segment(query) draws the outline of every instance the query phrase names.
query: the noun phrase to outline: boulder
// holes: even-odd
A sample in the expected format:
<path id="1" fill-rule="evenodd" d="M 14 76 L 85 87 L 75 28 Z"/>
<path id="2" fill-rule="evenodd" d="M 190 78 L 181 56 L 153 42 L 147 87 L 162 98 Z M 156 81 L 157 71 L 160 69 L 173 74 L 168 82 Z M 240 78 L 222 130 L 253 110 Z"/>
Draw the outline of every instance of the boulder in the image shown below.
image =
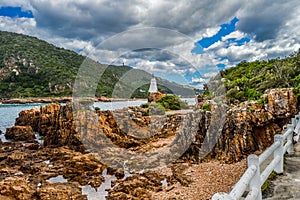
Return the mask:
<path id="1" fill-rule="evenodd" d="M 7 127 L 5 136 L 7 139 L 11 139 L 17 141 L 31 141 L 35 139 L 35 135 L 33 131 L 31 126 L 13 126 L 12 128 L 8 128 Z"/>

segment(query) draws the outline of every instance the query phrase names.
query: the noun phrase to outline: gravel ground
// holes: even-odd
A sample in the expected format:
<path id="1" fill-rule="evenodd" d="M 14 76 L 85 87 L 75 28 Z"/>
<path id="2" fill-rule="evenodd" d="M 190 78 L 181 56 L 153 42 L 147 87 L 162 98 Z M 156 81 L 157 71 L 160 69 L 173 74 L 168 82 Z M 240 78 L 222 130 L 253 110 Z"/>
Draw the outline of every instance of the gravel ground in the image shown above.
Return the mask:
<path id="1" fill-rule="evenodd" d="M 158 192 L 153 194 L 155 199 L 168 200 L 174 199 L 179 200 L 203 200 L 210 199 L 215 193 L 220 192 L 229 192 L 234 184 L 238 181 L 243 174 L 247 167 L 246 160 L 241 160 L 243 161 L 237 163 L 231 164 L 224 164 L 220 162 L 216 161 L 212 161 L 207 163 L 195 164 L 188 165 L 187 163 L 177 165 L 183 165 L 180 167 L 185 169 L 182 172 L 182 174 L 190 178 L 191 182 L 188 186 L 182 186 L 179 182 L 174 185 L 164 187 L 163 191 Z M 166 169 L 162 169 L 160 173 L 164 174 L 168 173 Z"/>

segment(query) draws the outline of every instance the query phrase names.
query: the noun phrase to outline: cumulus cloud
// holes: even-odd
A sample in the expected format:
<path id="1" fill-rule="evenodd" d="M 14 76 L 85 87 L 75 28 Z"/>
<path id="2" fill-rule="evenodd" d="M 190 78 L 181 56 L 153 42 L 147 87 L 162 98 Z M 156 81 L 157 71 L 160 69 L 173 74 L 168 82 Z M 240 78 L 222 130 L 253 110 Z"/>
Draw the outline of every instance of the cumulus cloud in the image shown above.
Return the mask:
<path id="1" fill-rule="evenodd" d="M 206 78 L 210 78 L 214 77 L 219 73 L 217 72 L 209 72 L 202 75 Z"/>
<path id="2" fill-rule="evenodd" d="M 226 40 L 234 38 L 238 40 L 242 39 L 243 38 L 247 37 L 248 36 L 244 33 L 238 30 L 236 31 L 235 31 L 227 35 L 222 37 L 222 41 L 226 41 Z"/>
<path id="3" fill-rule="evenodd" d="M 32 18 L 13 18 L 2 16 L 0 16 L 0 30 L 13 32 L 30 35 L 34 35 L 36 30 L 36 21 Z"/>
<path id="4" fill-rule="evenodd" d="M 63 1 L 55 0 L 48 1 L 44 0 L 14 0 L 10 1 L 0 0 L 0 6 L 20 6 L 24 10 L 29 10 L 33 11 L 34 19 L 0 17 L 0 30 L 12 31 L 38 37 L 61 47 L 75 50 L 96 60 L 108 64 L 113 63 L 120 64 L 124 62 L 134 67 L 151 72 L 175 74 L 188 77 L 193 84 L 210 78 L 218 72 L 217 64 L 223 64 L 227 67 L 233 66 L 243 60 L 249 60 L 266 59 L 285 56 L 300 48 L 300 7 L 297 0 L 286 1 L 282 0 L 275 1 L 257 0 L 245 3 L 239 0 L 212 1 L 206 0 L 177 1 L 165 0 L 124 0 L 120 1 L 100 0 L 67 0 Z M 222 37 L 221 39 L 199 53 L 192 52 L 196 42 L 203 38 L 212 37 L 220 31 L 220 25 L 230 22 L 235 17 L 239 19 L 235 31 Z M 231 39 L 238 40 L 249 37 L 249 42 L 238 45 Z"/>
<path id="5" fill-rule="evenodd" d="M 192 83 L 205 83 L 207 80 L 203 78 L 201 78 L 193 77 L 192 79 Z"/>
<path id="6" fill-rule="evenodd" d="M 6 7 L 4 6 L 16 7 L 20 6 L 22 9 L 23 10 L 32 10 L 32 7 L 30 1 L 26 0 L 9 0 L 11 1 L 4 0 L 0 0 L 0 6 Z"/>

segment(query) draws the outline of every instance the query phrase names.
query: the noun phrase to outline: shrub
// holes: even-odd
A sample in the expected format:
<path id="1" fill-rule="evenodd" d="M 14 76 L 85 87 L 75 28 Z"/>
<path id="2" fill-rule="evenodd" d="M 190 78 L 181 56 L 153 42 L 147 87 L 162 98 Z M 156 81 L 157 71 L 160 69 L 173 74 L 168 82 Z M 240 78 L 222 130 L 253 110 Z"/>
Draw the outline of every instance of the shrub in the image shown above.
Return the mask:
<path id="1" fill-rule="evenodd" d="M 211 111 L 210 106 L 208 102 L 205 102 L 202 107 L 201 109 L 205 111 Z"/>
<path id="2" fill-rule="evenodd" d="M 182 101 L 179 97 L 174 95 L 169 94 L 167 95 L 166 95 L 157 101 L 156 103 L 162 106 L 167 110 L 176 110 L 185 109 L 189 108 L 188 104 Z"/>
<path id="3" fill-rule="evenodd" d="M 97 107 L 94 108 L 97 113 L 100 111 L 100 107 L 95 106 Z"/>
<path id="4" fill-rule="evenodd" d="M 155 104 L 151 104 L 149 108 L 149 114 L 152 115 L 164 115 L 165 113 L 165 108 L 162 106 L 158 104 L 154 103 Z"/>
<path id="5" fill-rule="evenodd" d="M 148 101 L 147 103 L 141 104 L 140 107 L 143 108 L 149 108 L 150 104 Z"/>
<path id="6" fill-rule="evenodd" d="M 142 112 L 143 114 L 143 116 L 156 115 L 164 115 L 165 113 L 165 108 L 163 106 L 156 103 L 149 103 L 147 104 L 148 106 L 149 107 Z"/>

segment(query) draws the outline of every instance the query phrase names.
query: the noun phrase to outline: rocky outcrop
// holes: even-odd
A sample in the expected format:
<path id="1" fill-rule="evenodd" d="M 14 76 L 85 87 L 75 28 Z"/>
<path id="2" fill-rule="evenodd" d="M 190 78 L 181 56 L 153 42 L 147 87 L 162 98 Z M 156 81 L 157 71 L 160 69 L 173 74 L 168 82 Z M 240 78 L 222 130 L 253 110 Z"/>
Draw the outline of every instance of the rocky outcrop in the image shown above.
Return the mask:
<path id="1" fill-rule="evenodd" d="M 8 128 L 7 127 L 5 136 L 7 139 L 11 139 L 15 141 L 31 141 L 35 139 L 35 135 L 31 126 L 13 126 L 12 128 Z"/>
<path id="2" fill-rule="evenodd" d="M 175 114 L 171 115 L 167 115 L 166 120 L 161 123 L 153 123 L 157 116 L 143 116 L 143 111 L 134 107 L 128 108 L 118 111 L 101 111 L 96 113 L 85 107 L 83 111 L 79 109 L 76 113 L 76 121 L 70 105 L 62 106 L 58 104 L 50 104 L 52 105 L 42 107 L 38 110 L 34 109 L 27 111 L 22 111 L 16 121 L 16 125 L 27 125 L 44 136 L 44 142 L 45 146 L 68 146 L 72 149 L 83 152 L 87 148 L 82 144 L 82 139 L 87 143 L 93 143 L 96 145 L 105 138 L 109 138 L 111 142 L 121 148 L 142 152 L 158 149 L 162 145 L 158 145 L 158 141 L 164 138 L 172 137 L 179 134 L 181 130 L 179 126 L 185 127 L 184 131 L 188 133 L 192 130 L 190 124 L 180 124 L 182 121 L 181 116 L 189 116 L 185 114 L 181 115 Z M 208 159 L 216 158 L 228 162 L 235 162 L 240 160 L 253 152 L 260 152 L 272 144 L 274 135 L 281 133 L 283 126 L 288 123 L 289 119 L 298 112 L 298 105 L 297 100 L 291 89 L 274 90 L 267 91 L 267 93 L 260 102 L 245 102 L 237 106 L 232 106 L 228 108 L 223 113 L 219 110 L 224 107 L 214 104 L 210 104 L 211 111 L 204 111 L 203 109 L 197 119 L 193 118 L 192 121 L 198 124 L 198 129 L 195 138 L 185 138 L 193 141 L 190 147 L 180 159 L 196 162 L 200 162 L 203 158 Z M 211 131 L 207 131 L 211 128 L 221 131 L 220 135 L 215 136 Z M 224 126 L 218 127 L 221 122 L 215 120 L 220 120 L 220 114 L 224 119 Z M 202 146 L 207 139 L 206 146 Z M 98 133 L 102 131 L 104 135 Z M 210 152 L 205 152 L 206 148 Z"/>
<path id="3" fill-rule="evenodd" d="M 86 195 L 82 195 L 80 186 L 90 185 L 96 188 L 100 186 L 104 179 L 102 175 L 102 172 L 106 167 L 97 160 L 93 154 L 84 154 L 65 148 L 42 148 L 38 150 L 33 150 L 20 143 L 4 143 L 0 150 L 0 199 L 8 198 L 21 200 L 36 199 L 62 199 L 66 200 L 73 199 L 86 199 Z M 64 177 L 68 181 L 65 183 L 50 183 L 48 180 L 59 175 Z"/>
<path id="4" fill-rule="evenodd" d="M 229 162 L 238 161 L 252 153 L 260 153 L 272 144 L 274 140 L 274 135 L 282 133 L 283 128 L 298 111 L 299 111 L 297 99 L 291 89 L 283 89 L 279 90 L 274 89 L 266 91 L 268 92 L 263 98 L 264 104 L 256 102 L 246 102 L 238 106 L 233 107 L 227 112 L 226 119 L 222 132 L 213 151 L 210 155 L 210 157 L 214 157 Z"/>
<path id="5" fill-rule="evenodd" d="M 148 98 L 148 102 L 151 102 L 149 103 L 154 102 L 155 102 L 160 99 L 164 96 L 165 96 L 165 94 L 160 92 L 156 92 L 154 93 L 150 93 Z"/>
<path id="6" fill-rule="evenodd" d="M 294 94 L 292 90 L 293 89 L 282 89 L 278 90 L 276 89 L 266 90 L 267 98 L 268 102 L 265 107 L 265 110 L 273 115 L 274 117 L 279 118 L 287 118 L 291 117 L 297 113 L 299 109 L 297 106 L 298 104 L 297 99 Z"/>
<path id="7" fill-rule="evenodd" d="M 32 187 L 26 182 L 25 178 L 11 177 L 9 177 L 1 181 L 0 182 L 0 195 L 1 199 L 5 199 L 5 198 L 9 199 L 9 198 L 21 200 L 25 200 L 32 199 L 32 198 L 34 191 L 33 187 Z M 2 198 L 1 196 L 2 194 Z"/>
<path id="8" fill-rule="evenodd" d="M 0 99 L 0 102 L 4 104 L 17 104 L 34 103 L 63 103 L 70 102 L 72 101 L 72 97 L 55 97 L 51 98 L 26 98 L 22 99 L 18 98 L 8 99 Z"/>
<path id="9" fill-rule="evenodd" d="M 15 125 L 20 126 L 24 125 L 31 126 L 34 131 L 39 133 L 40 135 L 44 136 L 44 146 L 55 146 L 57 147 L 66 145 L 73 149 L 83 152 L 84 148 L 74 127 L 72 110 L 70 105 L 66 106 L 62 106 L 58 104 L 52 104 L 48 106 L 41 106 L 39 110 L 35 108 L 30 110 L 21 111 L 16 121 Z"/>
<path id="10" fill-rule="evenodd" d="M 78 184 L 72 183 L 46 183 L 41 186 L 41 187 L 37 192 L 37 198 L 43 200 L 53 199 L 62 200 L 87 200 L 87 196 L 83 195 L 82 194 L 81 189 L 80 189 Z"/>
<path id="11" fill-rule="evenodd" d="M 132 176 L 127 178 L 126 181 L 120 183 L 114 190 L 110 191 L 109 195 L 107 198 L 108 200 L 119 199 L 154 199 L 151 193 L 153 192 L 157 192 L 161 190 L 162 190 L 162 185 L 161 181 L 163 180 L 163 177 L 159 176 L 159 174 L 152 172 L 147 172 L 149 173 L 140 174 L 136 174 Z"/>

